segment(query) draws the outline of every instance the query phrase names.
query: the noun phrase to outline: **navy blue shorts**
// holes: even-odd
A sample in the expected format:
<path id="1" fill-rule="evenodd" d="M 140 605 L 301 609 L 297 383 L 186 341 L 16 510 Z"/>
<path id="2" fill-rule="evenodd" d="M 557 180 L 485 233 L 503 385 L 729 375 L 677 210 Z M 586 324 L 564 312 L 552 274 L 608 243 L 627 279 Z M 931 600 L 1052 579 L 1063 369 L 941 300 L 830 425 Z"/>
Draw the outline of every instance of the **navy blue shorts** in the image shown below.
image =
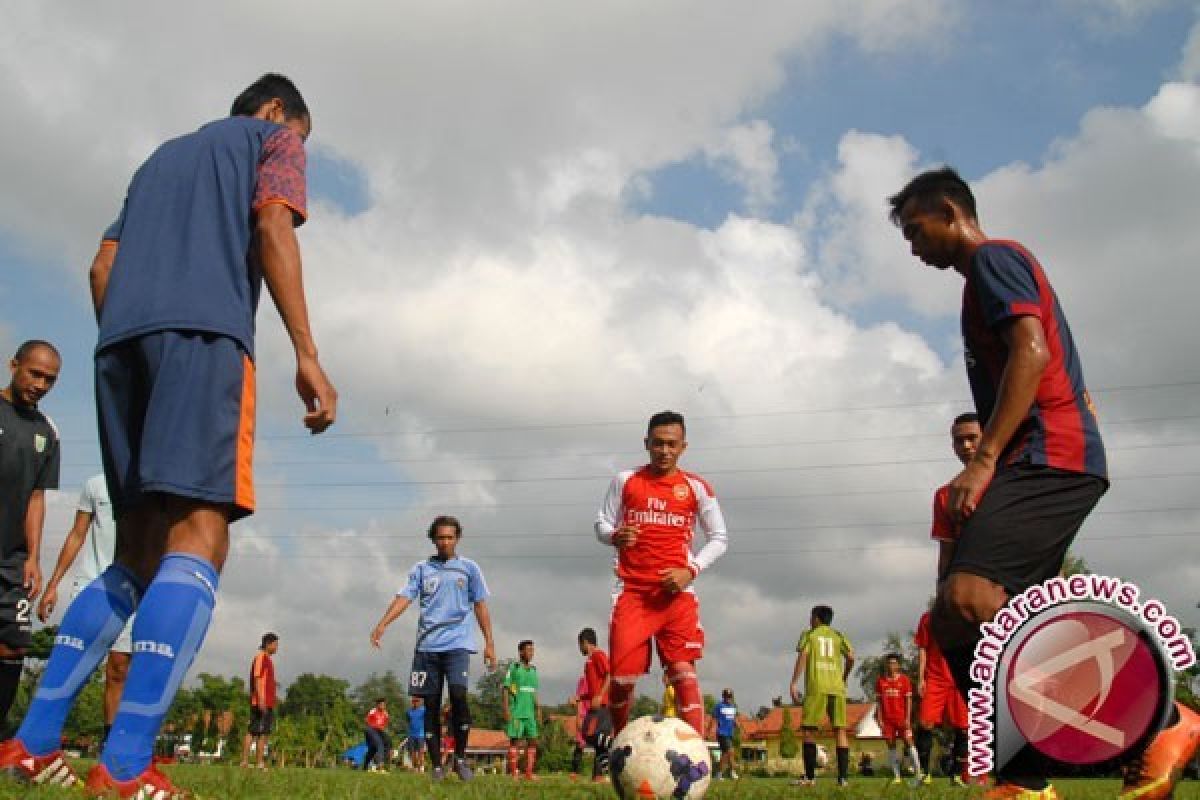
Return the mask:
<path id="1" fill-rule="evenodd" d="M 409 685 L 409 694 L 413 696 L 430 697 L 441 697 L 444 685 L 468 687 L 469 681 L 469 673 L 470 651 L 461 649 L 442 652 L 415 651 L 413 659 Z"/>
<path id="2" fill-rule="evenodd" d="M 254 439 L 255 375 L 254 364 L 234 339 L 221 335 L 192 331 L 163 331 L 151 333 L 106 347 L 95 355 L 95 384 L 101 451 L 114 513 L 118 515 L 142 502 L 147 493 L 159 492 L 231 506 L 230 520 L 251 514 L 254 508 L 252 462 Z"/>

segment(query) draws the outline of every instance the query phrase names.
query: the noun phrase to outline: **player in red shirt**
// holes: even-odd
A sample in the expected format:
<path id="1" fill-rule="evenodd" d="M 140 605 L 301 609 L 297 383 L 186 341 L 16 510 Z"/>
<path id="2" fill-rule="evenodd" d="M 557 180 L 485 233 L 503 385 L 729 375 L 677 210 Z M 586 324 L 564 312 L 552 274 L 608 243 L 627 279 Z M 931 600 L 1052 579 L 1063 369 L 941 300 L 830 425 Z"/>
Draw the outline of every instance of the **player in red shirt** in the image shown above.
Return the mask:
<path id="1" fill-rule="evenodd" d="M 956 763 L 956 773 L 951 780 L 960 786 L 966 777 L 966 767 L 968 714 L 965 703 L 955 684 L 952 674 L 930 629 L 931 612 L 925 612 L 919 620 L 915 636 L 915 643 L 918 648 L 918 678 L 917 691 L 920 696 L 918 716 L 917 749 L 927 784 L 931 782 L 931 756 L 934 730 L 947 723 L 954 730 L 952 750 Z"/>
<path id="2" fill-rule="evenodd" d="M 392 748 L 391 740 L 387 730 L 390 720 L 390 716 L 386 706 L 386 698 L 376 698 L 374 707 L 367 712 L 365 719 L 365 733 L 367 748 L 363 764 L 363 769 L 373 771 L 377 770 L 385 772 L 390 761 Z"/>
<path id="3" fill-rule="evenodd" d="M 580 652 L 586 659 L 583 678 L 584 689 L 578 698 L 588 709 L 581 728 L 583 739 L 594 748 L 593 782 L 603 782 L 608 760 L 608 749 L 612 734 L 612 720 L 609 707 L 609 693 L 611 686 L 611 674 L 609 660 L 604 651 L 599 648 L 595 629 L 585 628 L 577 635 Z"/>
<path id="4" fill-rule="evenodd" d="M 920 777 L 921 764 L 914 744 L 911 727 L 913 691 L 910 680 L 901 670 L 900 655 L 890 652 L 885 658 L 885 673 L 876 680 L 875 690 L 877 701 L 875 711 L 876 722 L 880 727 L 888 747 L 888 759 L 894 775 L 893 783 L 902 783 L 900 760 L 896 752 L 895 744 L 898 737 L 903 739 L 908 749 L 908 754 L 917 768 Z"/>
<path id="5" fill-rule="evenodd" d="M 252 742 L 257 754 L 257 764 L 260 769 L 265 769 L 265 755 L 268 736 L 272 733 L 274 725 L 274 711 L 277 699 L 277 690 L 273 660 L 279 646 L 279 638 L 276 634 L 269 632 L 262 636 L 260 648 L 252 662 L 250 687 L 251 716 L 244 742 L 241 766 L 247 767 Z"/>
<path id="6" fill-rule="evenodd" d="M 616 547 L 618 587 L 610 625 L 612 668 L 611 706 L 614 736 L 626 725 L 637 680 L 650 669 L 652 639 L 675 692 L 680 717 L 700 734 L 704 728 L 704 706 L 694 664 L 703 655 L 704 635 L 700 625 L 698 601 L 691 585 L 701 571 L 712 565 L 727 548 L 725 523 L 711 485 L 701 477 L 679 470 L 677 463 L 687 446 L 684 417 L 676 412 L 663 411 L 650 418 L 644 443 L 651 462 L 640 469 L 621 472 L 612 481 L 596 520 L 595 532 L 602 543 Z M 707 538 L 701 551 L 692 554 L 693 530 L 698 526 Z"/>
<path id="7" fill-rule="evenodd" d="M 945 578 L 959 537 L 961 526 L 952 516 L 949 509 L 950 483 L 938 488 L 934 497 L 931 537 L 939 543 L 937 578 L 939 583 Z M 969 463 L 976 451 L 982 435 L 978 414 L 974 412 L 966 412 L 959 415 L 953 420 L 951 428 L 952 446 L 955 454 L 964 466 Z"/>

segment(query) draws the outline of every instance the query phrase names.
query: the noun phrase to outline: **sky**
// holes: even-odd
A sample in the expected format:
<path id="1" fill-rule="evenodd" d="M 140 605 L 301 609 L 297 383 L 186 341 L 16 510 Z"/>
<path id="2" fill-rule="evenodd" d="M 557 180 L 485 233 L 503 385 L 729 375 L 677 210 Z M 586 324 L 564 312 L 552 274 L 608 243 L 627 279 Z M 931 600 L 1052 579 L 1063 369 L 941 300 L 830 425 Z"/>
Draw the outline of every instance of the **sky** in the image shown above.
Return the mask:
<path id="1" fill-rule="evenodd" d="M 814 604 L 827 603 L 861 655 L 877 655 L 888 632 L 910 632 L 934 587 L 935 548 L 928 535 L 931 493 L 955 474 L 948 420 L 969 406 L 958 328 L 960 278 L 917 263 L 886 216 L 886 198 L 920 169 L 950 162 L 974 185 L 986 232 L 1024 242 L 1043 262 L 1072 326 L 1109 450 L 1113 484 L 1074 548 L 1095 571 L 1129 578 L 1195 626 L 1200 542 L 1200 357 L 1193 343 L 1200 172 L 1200 20 L 1194 3 L 1122 0 L 1021 0 L 1007 4 L 919 0 L 607 3 L 348 3 L 298 14 L 293 3 L 130 4 L 120 15 L 87 3 L 31 4 L 0 1 L 0 175 L 0 350 L 32 337 L 54 340 L 66 357 L 59 385 L 43 404 L 63 434 L 62 490 L 52 494 L 42 566 L 50 571 L 84 480 L 99 469 L 89 363 L 95 335 L 85 270 L 134 170 L 158 143 L 225 114 L 234 95 L 265 70 L 294 78 L 313 112 L 309 175 L 310 221 L 299 230 L 311 313 L 322 360 L 341 394 L 337 426 L 318 438 L 305 435 L 291 383 L 295 362 L 268 301 L 259 312 L 258 513 L 237 525 L 212 630 L 192 671 L 242 675 L 264 630 L 280 633 L 279 678 L 324 671 L 355 682 L 372 672 L 408 670 L 416 619 L 401 617 L 375 652 L 367 635 L 414 562 L 432 551 L 422 533 L 435 514 L 454 513 L 466 526 L 460 552 L 480 562 L 489 583 L 499 656 L 514 658 L 518 639 L 535 639 L 546 702 L 566 699 L 583 664 L 573 644 L 581 627 L 607 628 L 612 555 L 592 537 L 591 523 L 613 473 L 641 464 L 645 419 L 666 407 L 688 415 L 690 446 L 683 465 L 713 482 L 730 528 L 730 552 L 697 581 L 708 645 L 699 671 L 706 692 L 730 685 L 748 710 L 786 692 L 796 641 Z"/>

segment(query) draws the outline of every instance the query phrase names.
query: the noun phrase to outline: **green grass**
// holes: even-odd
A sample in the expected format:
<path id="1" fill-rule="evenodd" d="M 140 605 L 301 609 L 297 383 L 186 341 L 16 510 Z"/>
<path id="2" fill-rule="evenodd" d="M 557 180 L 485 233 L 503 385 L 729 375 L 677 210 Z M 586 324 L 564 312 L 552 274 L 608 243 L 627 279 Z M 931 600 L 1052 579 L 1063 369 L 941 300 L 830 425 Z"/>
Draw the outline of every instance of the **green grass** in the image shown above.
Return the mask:
<path id="1" fill-rule="evenodd" d="M 467 800 L 490 800 L 494 798 L 581 798 L 615 798 L 610 786 L 576 785 L 562 776 L 543 776 L 539 783 L 514 785 L 510 779 L 485 775 L 466 785 L 451 777 L 435 786 L 424 776 L 404 773 L 372 774 L 348 770 L 327 770 L 283 769 L 264 772 L 219 766 L 179 766 L 166 769 L 174 780 L 203 800 L 373 800 L 377 798 L 463 798 Z M 791 788 L 784 779 L 744 778 L 738 781 L 714 783 L 707 798 L 816 798 L 884 798 L 890 800 L 953 798 L 961 800 L 978 796 L 978 792 L 950 788 L 943 782 L 928 788 L 891 787 L 885 779 L 852 779 L 849 789 L 837 789 L 828 778 L 814 789 Z M 1063 781 L 1055 784 L 1064 800 L 1107 800 L 1116 796 L 1117 781 Z M 78 792 L 45 788 L 33 790 L 0 780 L 0 798 L 27 798 L 31 800 L 78 797 Z M 1185 782 L 1176 790 L 1175 800 L 1200 800 L 1200 782 Z"/>

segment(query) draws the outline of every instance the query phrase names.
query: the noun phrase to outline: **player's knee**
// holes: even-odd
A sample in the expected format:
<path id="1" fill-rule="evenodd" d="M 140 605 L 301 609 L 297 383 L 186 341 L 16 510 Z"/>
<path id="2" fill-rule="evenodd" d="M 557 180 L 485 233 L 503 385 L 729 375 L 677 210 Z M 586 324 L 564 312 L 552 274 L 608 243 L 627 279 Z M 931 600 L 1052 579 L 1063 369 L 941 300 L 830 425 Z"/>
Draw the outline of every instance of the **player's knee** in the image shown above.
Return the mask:
<path id="1" fill-rule="evenodd" d="M 935 628 L 963 628 L 969 626 L 974 629 L 984 622 L 990 621 L 1004 604 L 1006 596 L 1002 587 L 985 578 L 967 573 L 952 573 L 944 582 L 933 621 Z M 947 629 L 947 633 L 958 633 Z"/>
<path id="2" fill-rule="evenodd" d="M 116 685 L 123 685 L 127 679 L 129 668 L 129 658 L 115 658 L 110 656 L 106 666 L 106 672 L 105 677 L 109 684 Z"/>

